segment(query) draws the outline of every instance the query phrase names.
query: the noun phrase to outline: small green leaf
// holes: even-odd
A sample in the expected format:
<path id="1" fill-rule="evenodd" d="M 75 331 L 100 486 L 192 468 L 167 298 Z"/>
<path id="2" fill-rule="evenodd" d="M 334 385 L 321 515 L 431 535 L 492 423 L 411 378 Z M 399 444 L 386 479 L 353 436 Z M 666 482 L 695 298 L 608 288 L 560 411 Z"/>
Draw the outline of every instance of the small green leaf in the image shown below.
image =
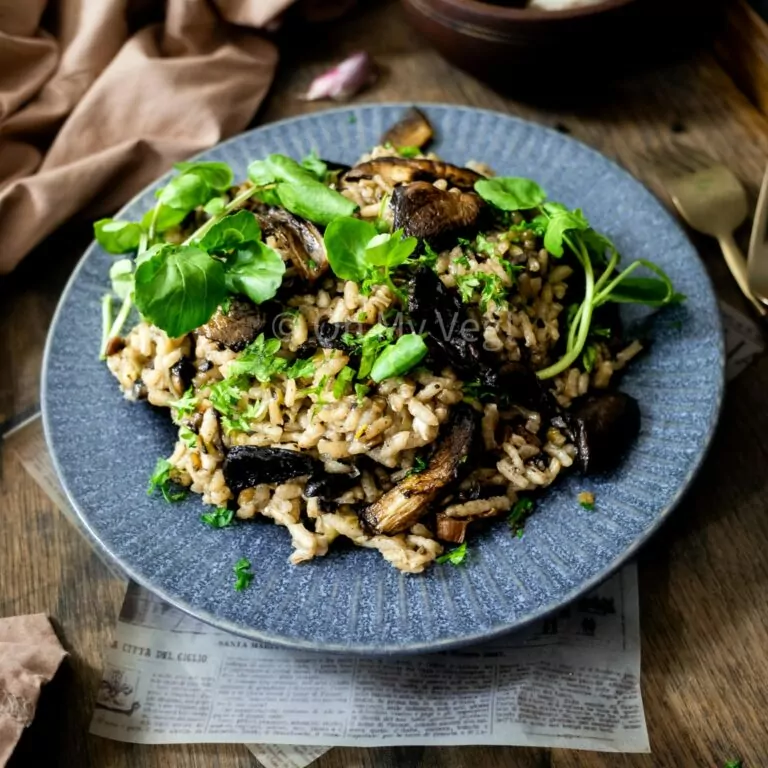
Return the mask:
<path id="1" fill-rule="evenodd" d="M 482 198 L 501 210 L 509 211 L 526 210 L 538 207 L 546 198 L 546 193 L 537 183 L 529 179 L 514 177 L 496 177 L 488 179 L 479 179 L 474 186 L 475 190 Z"/>
<path id="2" fill-rule="evenodd" d="M 388 270 L 396 267 L 406 262 L 418 245 L 418 240 L 414 237 L 403 238 L 404 231 L 401 229 L 391 234 L 385 233 L 375 235 L 365 246 L 364 257 L 369 266 L 382 267 Z"/>
<path id="3" fill-rule="evenodd" d="M 366 395 L 371 388 L 365 384 L 357 383 L 354 386 L 355 393 L 358 403 L 361 404 Z"/>
<path id="4" fill-rule="evenodd" d="M 395 344 L 386 348 L 377 358 L 371 370 L 371 378 L 377 383 L 389 378 L 403 375 L 417 365 L 427 354 L 427 347 L 423 339 L 419 334 L 413 333 L 401 336 Z"/>
<path id="5" fill-rule="evenodd" d="M 227 258 L 225 278 L 227 288 L 232 292 L 244 294 L 257 304 L 267 301 L 275 296 L 282 282 L 286 267 L 282 258 L 277 252 L 260 242 L 255 242 L 237 250 Z"/>
<path id="6" fill-rule="evenodd" d="M 315 150 L 312 150 L 309 155 L 303 158 L 301 162 L 301 166 L 314 175 L 321 182 L 325 181 L 328 170 L 327 164 L 320 158 Z"/>
<path id="7" fill-rule="evenodd" d="M 356 373 L 354 369 L 347 366 L 336 375 L 332 391 L 334 398 L 339 399 L 344 396 L 351 387 L 352 381 L 354 380 Z"/>
<path id="8" fill-rule="evenodd" d="M 261 231 L 256 217 L 249 211 L 240 210 L 223 218 L 207 231 L 202 239 L 196 243 L 201 248 L 210 253 L 218 253 L 228 251 L 238 247 L 244 243 L 257 242 L 261 241 Z"/>
<path id="9" fill-rule="evenodd" d="M 202 522 L 213 528 L 218 529 L 228 527 L 232 525 L 234 515 L 234 511 L 223 507 L 219 507 L 212 512 L 202 514 L 200 518 Z"/>
<path id="10" fill-rule="evenodd" d="M 170 475 L 172 466 L 168 460 L 160 458 L 157 462 L 154 470 L 151 476 L 147 490 L 147 495 L 151 496 L 156 490 L 160 490 L 161 493 L 166 502 L 171 503 L 178 502 L 186 497 L 187 493 L 186 488 L 180 488 L 171 480 Z"/>
<path id="11" fill-rule="evenodd" d="M 328 225 L 324 235 L 324 240 L 330 266 L 336 276 L 346 280 L 358 282 L 362 281 L 367 273 L 368 265 L 366 258 L 366 247 L 377 234 L 375 226 L 368 222 L 350 217 L 340 217 Z"/>
<path id="12" fill-rule="evenodd" d="M 234 179 L 233 169 L 226 163 L 214 161 L 199 161 L 195 162 L 178 162 L 173 167 L 183 174 L 193 174 L 198 176 L 204 180 L 212 189 L 219 191 L 226 191 L 232 186 Z"/>
<path id="13" fill-rule="evenodd" d="M 247 558 L 240 558 L 233 567 L 233 570 L 236 578 L 234 588 L 237 591 L 241 591 L 247 588 L 256 576 L 251 571 L 252 566 L 250 562 Z"/>
<path id="14" fill-rule="evenodd" d="M 455 566 L 460 565 L 465 562 L 468 554 L 467 549 L 467 543 L 465 542 L 460 545 L 446 552 L 442 555 L 435 559 L 438 564 L 448 563 Z"/>
<path id="15" fill-rule="evenodd" d="M 155 231 L 161 233 L 181 224 L 190 212 L 189 210 L 181 209 L 177 210 L 158 203 L 159 207 L 158 213 L 155 222 Z M 149 229 L 150 223 L 153 217 L 154 209 L 150 209 L 144 216 L 141 223 L 145 229 Z"/>
<path id="16" fill-rule="evenodd" d="M 172 338 L 178 338 L 206 323 L 226 296 L 226 284 L 223 264 L 195 246 L 176 246 L 161 244 L 144 253 L 136 266 L 134 296 L 136 307 L 148 321 L 165 331 Z"/>
<path id="17" fill-rule="evenodd" d="M 111 266 L 109 272 L 113 292 L 121 299 L 125 299 L 133 290 L 134 285 L 133 270 L 133 260 L 125 258 L 114 262 Z"/>
<path id="18" fill-rule="evenodd" d="M 94 234 L 97 241 L 107 252 L 115 254 L 122 254 L 137 250 L 140 242 L 143 229 L 141 225 L 135 222 L 122 221 L 106 218 L 98 221 L 94 224 Z"/>
<path id="19" fill-rule="evenodd" d="M 564 256 L 564 247 L 563 243 L 567 233 L 572 230 L 581 231 L 589 229 L 589 223 L 580 210 L 570 211 L 561 207 L 554 208 L 560 204 L 547 204 L 545 208 L 551 216 L 544 237 L 544 246 L 548 252 L 557 257 Z"/>
<path id="20" fill-rule="evenodd" d="M 197 434 L 187 426 L 181 426 L 179 430 L 179 439 L 183 441 L 188 447 L 193 449 L 197 447 Z"/>
<path id="21" fill-rule="evenodd" d="M 206 203 L 203 209 L 205 213 L 211 216 L 215 216 L 221 213 L 226 208 L 227 202 L 226 198 L 222 197 L 214 197 Z"/>
<path id="22" fill-rule="evenodd" d="M 203 205 L 210 199 L 212 190 L 209 184 L 201 177 L 195 174 L 184 174 L 173 178 L 164 188 L 159 191 L 158 198 L 161 205 L 167 206 L 176 210 L 189 212 L 198 206 Z"/>
<path id="23" fill-rule="evenodd" d="M 591 373 L 593 371 L 597 356 L 597 349 L 595 345 L 589 344 L 584 349 L 582 356 L 582 364 L 584 369 L 587 373 Z"/>
<path id="24" fill-rule="evenodd" d="M 418 156 L 421 152 L 421 148 L 412 144 L 407 146 L 402 146 L 397 148 L 397 151 L 400 156 L 406 158 L 413 158 Z"/>
<path id="25" fill-rule="evenodd" d="M 507 519 L 511 532 L 519 538 L 522 537 L 524 519 L 533 511 L 534 503 L 530 497 L 522 497 L 517 500 L 513 506 L 510 514 Z"/>
<path id="26" fill-rule="evenodd" d="M 312 181 L 299 184 L 279 183 L 276 188 L 280 201 L 285 208 L 296 215 L 316 223 L 326 226 L 339 217 L 350 216 L 358 207 L 355 203 L 334 190 L 313 179 Z"/>

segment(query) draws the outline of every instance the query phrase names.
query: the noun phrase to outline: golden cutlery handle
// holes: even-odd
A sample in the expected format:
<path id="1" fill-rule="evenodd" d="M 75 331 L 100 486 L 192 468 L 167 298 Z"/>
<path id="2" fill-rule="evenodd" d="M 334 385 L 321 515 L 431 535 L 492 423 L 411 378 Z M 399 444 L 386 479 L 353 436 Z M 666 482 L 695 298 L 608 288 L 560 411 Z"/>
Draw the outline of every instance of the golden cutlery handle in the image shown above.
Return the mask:
<path id="1" fill-rule="evenodd" d="M 755 297 L 750 290 L 747 271 L 747 264 L 744 257 L 731 234 L 727 234 L 717 237 L 727 265 L 732 275 L 745 297 L 750 301 L 761 316 L 765 317 L 768 313 L 768 309 L 759 301 Z"/>

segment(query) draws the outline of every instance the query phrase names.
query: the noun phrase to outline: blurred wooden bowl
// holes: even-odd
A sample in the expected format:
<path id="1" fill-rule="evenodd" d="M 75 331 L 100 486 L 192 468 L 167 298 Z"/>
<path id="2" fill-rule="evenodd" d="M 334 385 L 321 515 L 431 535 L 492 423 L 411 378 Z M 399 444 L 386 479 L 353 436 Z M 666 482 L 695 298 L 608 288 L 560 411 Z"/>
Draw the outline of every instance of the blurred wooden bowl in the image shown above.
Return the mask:
<path id="1" fill-rule="evenodd" d="M 659 55 L 670 56 L 689 49 L 711 27 L 721 0 L 605 0 L 601 3 L 557 11 L 549 11 L 519 7 L 526 0 L 509 0 L 492 3 L 475 0 L 402 0 L 409 20 L 445 57 L 460 67 L 506 90 L 532 94 L 545 91 L 562 95 L 574 95 L 586 84 L 575 79 L 584 76 L 614 77 L 630 67 L 642 65 Z"/>

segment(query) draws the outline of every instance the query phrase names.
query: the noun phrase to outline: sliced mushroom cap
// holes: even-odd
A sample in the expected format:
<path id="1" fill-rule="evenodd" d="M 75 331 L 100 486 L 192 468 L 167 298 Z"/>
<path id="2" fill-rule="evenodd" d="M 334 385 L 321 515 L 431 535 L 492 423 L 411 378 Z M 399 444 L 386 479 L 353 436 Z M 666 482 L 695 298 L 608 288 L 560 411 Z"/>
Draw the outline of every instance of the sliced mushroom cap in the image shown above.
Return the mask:
<path id="1" fill-rule="evenodd" d="M 408 529 L 429 511 L 430 504 L 458 478 L 476 444 L 477 438 L 477 415 L 471 407 L 460 403 L 454 410 L 427 468 L 423 472 L 409 476 L 363 510 L 360 516 L 367 529 L 375 534 L 395 534 Z"/>
<path id="2" fill-rule="evenodd" d="M 428 334 L 427 341 L 431 350 L 459 373 L 471 379 L 477 378 L 487 385 L 495 385 L 497 380 L 496 372 L 485 359 L 482 337 L 477 323 L 471 323 L 465 306 L 456 292 L 447 288 L 436 274 L 429 267 L 420 267 L 411 279 L 409 286 L 409 312 L 414 322 Z"/>
<path id="3" fill-rule="evenodd" d="M 236 498 L 242 490 L 264 483 L 281 483 L 296 477 L 310 475 L 323 468 L 320 463 L 309 455 L 286 449 L 242 445 L 233 447 L 228 451 L 223 464 L 223 472 L 226 483 Z"/>
<path id="4" fill-rule="evenodd" d="M 578 450 L 578 460 L 580 467 L 585 474 L 595 474 L 613 469 L 618 463 L 639 432 L 640 428 L 640 411 L 637 401 L 627 394 L 620 392 L 610 392 L 588 397 L 571 412 L 567 414 L 566 420 Z"/>
<path id="5" fill-rule="evenodd" d="M 431 140 L 434 134 L 432 127 L 424 114 L 415 107 L 411 107 L 400 120 L 396 123 L 382 136 L 381 143 L 385 145 L 390 143 L 394 148 L 406 147 L 423 147 Z"/>
<path id="6" fill-rule="evenodd" d="M 454 193 L 441 190 L 427 182 L 415 182 L 394 189 L 390 203 L 393 211 L 393 225 L 396 230 L 402 228 L 407 236 L 414 236 L 425 240 L 435 247 L 443 241 L 467 234 L 477 227 L 484 206 L 481 199 L 475 193 L 465 192 Z"/>
<path id="7" fill-rule="evenodd" d="M 325 273 L 328 267 L 327 255 L 322 235 L 314 224 L 298 217 L 283 209 L 272 207 L 256 214 L 264 235 L 274 237 L 276 249 L 291 262 L 303 279 L 312 282 Z"/>
<path id="8" fill-rule="evenodd" d="M 232 299 L 225 314 L 220 307 L 207 323 L 198 329 L 199 334 L 234 351 L 240 351 L 256 339 L 267 323 L 267 316 L 265 312 L 247 299 L 238 297 Z"/>
<path id="9" fill-rule="evenodd" d="M 350 489 L 360 481 L 360 471 L 353 467 L 350 473 L 329 473 L 323 470 L 317 472 L 310 477 L 305 487 L 304 494 L 307 498 L 318 498 L 324 501 L 333 501 Z"/>
<path id="10" fill-rule="evenodd" d="M 358 164 L 341 177 L 343 182 L 357 181 L 361 179 L 369 179 L 378 175 L 387 183 L 392 186 L 419 181 L 433 182 L 439 179 L 446 179 L 450 185 L 466 190 L 473 189 L 475 182 L 484 177 L 474 171 L 440 161 L 417 158 L 381 157 Z"/>
<path id="11" fill-rule="evenodd" d="M 192 360 L 186 357 L 182 357 L 169 369 L 171 384 L 176 394 L 180 397 L 190 386 L 193 378 L 197 372 L 197 370 Z"/>

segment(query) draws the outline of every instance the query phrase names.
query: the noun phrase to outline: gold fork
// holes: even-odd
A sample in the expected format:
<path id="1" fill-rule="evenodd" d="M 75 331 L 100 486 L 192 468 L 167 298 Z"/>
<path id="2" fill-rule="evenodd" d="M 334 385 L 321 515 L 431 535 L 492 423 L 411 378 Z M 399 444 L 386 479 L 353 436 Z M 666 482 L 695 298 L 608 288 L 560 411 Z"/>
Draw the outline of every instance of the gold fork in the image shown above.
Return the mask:
<path id="1" fill-rule="evenodd" d="M 654 161 L 678 211 L 693 229 L 717 239 L 730 272 L 744 295 L 762 317 L 768 316 L 768 310 L 755 296 L 750 289 L 746 260 L 735 241 L 733 233 L 746 219 L 748 212 L 748 203 L 745 189 L 737 177 L 727 168 L 720 164 L 712 164 L 712 160 L 691 148 L 682 148 L 675 152 L 657 153 Z"/>

